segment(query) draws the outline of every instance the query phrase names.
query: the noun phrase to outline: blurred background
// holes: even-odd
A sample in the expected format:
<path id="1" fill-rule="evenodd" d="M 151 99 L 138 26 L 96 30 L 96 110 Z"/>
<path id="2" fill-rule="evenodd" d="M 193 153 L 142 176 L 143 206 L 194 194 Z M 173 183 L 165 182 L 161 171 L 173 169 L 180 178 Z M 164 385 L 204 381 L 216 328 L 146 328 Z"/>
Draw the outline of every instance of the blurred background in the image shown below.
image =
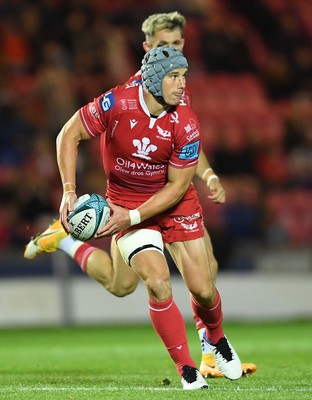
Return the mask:
<path id="1" fill-rule="evenodd" d="M 209 203 L 206 186 L 197 180 L 196 184 L 204 210 L 206 226 L 211 236 L 219 266 L 219 284 L 225 295 L 225 313 L 234 318 L 312 317 L 311 295 L 312 255 L 312 2 L 305 0 L 144 0 L 93 0 L 0 0 L 0 311 L 0 326 L 13 324 L 99 322 L 116 318 L 100 305 L 106 295 L 100 287 L 82 274 L 79 267 L 62 254 L 43 255 L 32 261 L 23 259 L 24 248 L 30 237 L 45 229 L 58 212 L 61 195 L 61 186 L 55 158 L 55 139 L 62 126 L 77 109 L 108 89 L 125 81 L 138 70 L 143 56 L 141 23 L 152 13 L 178 11 L 187 18 L 185 52 L 191 66 L 188 81 L 193 97 L 193 106 L 202 126 L 204 151 L 226 189 L 227 201 L 223 207 Z M 90 192 L 105 193 L 97 139 L 80 146 L 78 188 L 79 194 Z M 140 288 L 138 294 L 130 295 L 139 320 L 138 301 L 144 304 L 143 318 L 148 317 Z M 123 301 L 107 294 L 105 301 L 116 301 L 112 307 L 115 311 Z M 108 249 L 109 241 L 95 242 Z"/>

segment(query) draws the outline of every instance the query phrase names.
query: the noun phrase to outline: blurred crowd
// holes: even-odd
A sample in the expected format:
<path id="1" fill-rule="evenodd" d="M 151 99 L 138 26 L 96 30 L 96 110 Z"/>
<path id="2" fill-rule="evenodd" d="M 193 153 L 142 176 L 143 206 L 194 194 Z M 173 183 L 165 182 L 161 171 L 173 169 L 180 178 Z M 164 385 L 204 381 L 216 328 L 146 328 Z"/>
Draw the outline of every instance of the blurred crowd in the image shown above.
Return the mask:
<path id="1" fill-rule="evenodd" d="M 187 18 L 185 52 L 190 64 L 188 82 L 192 91 L 194 108 L 202 125 L 204 150 L 215 170 L 221 178 L 227 192 L 227 206 L 212 205 L 207 198 L 207 190 L 200 181 L 195 181 L 204 208 L 206 225 L 212 236 L 217 255 L 231 254 L 238 245 L 260 244 L 266 246 L 309 247 L 312 240 L 312 21 L 312 2 L 304 0 L 175 0 L 121 0 L 113 2 L 109 0 L 0 0 L 0 129 L 1 135 L 0 158 L 0 250 L 20 249 L 28 240 L 30 236 L 43 229 L 57 213 L 61 197 L 61 187 L 55 157 L 55 139 L 62 126 L 77 109 L 111 87 L 124 82 L 140 68 L 140 62 L 143 56 L 141 24 L 150 13 L 179 11 Z M 92 140 L 82 147 L 79 161 L 78 194 L 89 192 L 105 193 L 102 168 L 99 162 L 97 140 Z M 228 259 L 222 259 L 222 266 L 228 267 Z"/>

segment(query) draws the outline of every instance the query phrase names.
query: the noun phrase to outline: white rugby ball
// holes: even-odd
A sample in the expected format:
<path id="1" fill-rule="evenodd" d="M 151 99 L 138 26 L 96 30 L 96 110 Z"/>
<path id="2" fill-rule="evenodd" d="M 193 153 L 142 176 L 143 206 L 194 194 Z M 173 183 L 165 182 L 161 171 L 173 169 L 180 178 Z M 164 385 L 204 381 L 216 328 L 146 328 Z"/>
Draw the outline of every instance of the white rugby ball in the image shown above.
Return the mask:
<path id="1" fill-rule="evenodd" d="M 110 215 L 110 207 L 106 200 L 101 196 L 97 194 L 85 194 L 76 199 L 74 206 L 74 210 L 68 214 L 68 220 L 70 227 L 70 235 L 74 238 L 82 241 L 86 241 L 94 237 L 98 230 L 106 224 Z"/>

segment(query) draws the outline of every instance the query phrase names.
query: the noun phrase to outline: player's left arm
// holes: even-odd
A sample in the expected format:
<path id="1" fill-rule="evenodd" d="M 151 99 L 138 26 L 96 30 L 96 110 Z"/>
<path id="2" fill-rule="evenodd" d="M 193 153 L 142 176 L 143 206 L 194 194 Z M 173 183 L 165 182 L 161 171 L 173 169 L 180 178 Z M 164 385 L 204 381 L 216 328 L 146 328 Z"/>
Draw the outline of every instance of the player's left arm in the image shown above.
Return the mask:
<path id="1" fill-rule="evenodd" d="M 191 167 L 181 169 L 179 168 L 175 168 L 169 165 L 167 174 L 168 180 L 165 186 L 154 194 L 151 198 L 142 204 L 138 209 L 140 213 L 142 221 L 147 219 L 155 215 L 162 213 L 176 204 L 180 201 L 186 192 L 189 188 L 196 171 L 196 165 Z"/>
<path id="2" fill-rule="evenodd" d="M 197 176 L 205 182 L 210 191 L 210 195 L 208 195 L 208 198 L 215 203 L 223 204 L 226 200 L 226 196 L 225 191 L 222 185 L 218 176 L 214 172 L 208 161 L 208 160 L 203 150 L 201 150 L 199 156 L 196 172 L 196 176 Z"/>

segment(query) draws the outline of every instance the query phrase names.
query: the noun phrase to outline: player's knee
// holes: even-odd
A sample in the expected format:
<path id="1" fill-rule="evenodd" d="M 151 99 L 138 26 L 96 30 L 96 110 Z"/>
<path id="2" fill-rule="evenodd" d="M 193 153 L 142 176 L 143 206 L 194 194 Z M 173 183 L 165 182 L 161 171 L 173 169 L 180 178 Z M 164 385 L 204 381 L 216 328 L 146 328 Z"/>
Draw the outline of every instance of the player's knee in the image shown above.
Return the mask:
<path id="1" fill-rule="evenodd" d="M 211 285 L 206 285 L 206 287 L 195 288 L 197 289 L 191 292 L 192 295 L 199 303 L 204 304 L 211 304 L 214 302 L 215 296 L 215 287 Z"/>
<path id="2" fill-rule="evenodd" d="M 154 299 L 156 301 L 164 301 L 168 299 L 171 296 L 172 292 L 171 286 L 170 279 L 158 279 L 148 278 L 144 283 L 150 298 Z"/>
<path id="3" fill-rule="evenodd" d="M 124 283 L 121 285 L 116 286 L 112 286 L 109 291 L 114 295 L 117 297 L 125 297 L 128 295 L 129 295 L 134 292 L 137 287 L 138 283 L 138 281 L 130 283 Z"/>

